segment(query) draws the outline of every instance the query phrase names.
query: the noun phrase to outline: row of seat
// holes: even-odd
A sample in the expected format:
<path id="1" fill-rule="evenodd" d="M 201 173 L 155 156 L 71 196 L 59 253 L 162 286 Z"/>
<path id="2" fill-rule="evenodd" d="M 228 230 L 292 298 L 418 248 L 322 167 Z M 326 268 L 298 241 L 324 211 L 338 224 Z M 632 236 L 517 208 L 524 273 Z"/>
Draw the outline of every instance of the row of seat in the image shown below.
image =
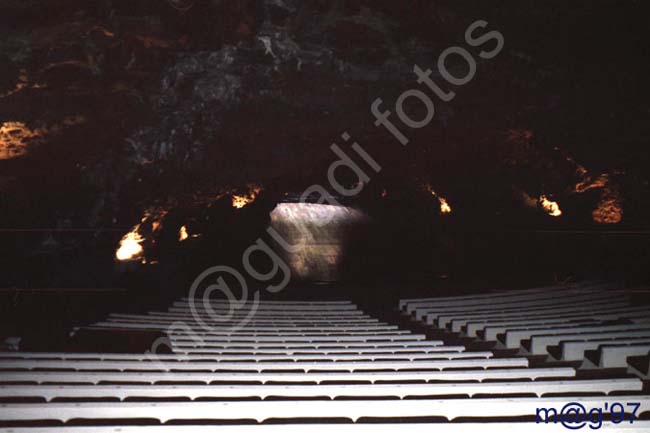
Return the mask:
<path id="1" fill-rule="evenodd" d="M 576 284 L 497 292 L 486 295 L 470 295 L 454 297 L 402 300 L 399 305 L 403 313 L 430 326 L 482 341 L 496 343 L 495 348 L 517 349 L 524 355 L 548 355 L 551 361 L 582 361 L 582 368 L 627 368 L 629 356 L 647 356 L 650 352 L 650 305 L 637 303 L 632 296 L 650 292 L 645 288 L 630 290 L 618 285 L 595 283 Z M 643 377 L 645 372 L 635 371 Z"/>
<path id="2" fill-rule="evenodd" d="M 184 433 L 332 433 L 332 424 L 310 424 L 275 424 L 247 425 L 183 425 L 181 430 L 178 425 L 160 426 L 122 426 L 118 427 L 104 426 L 85 427 L 81 426 L 67 426 L 64 432 L 71 433 L 176 433 L 180 431 Z M 460 426 L 452 424 L 436 424 L 435 433 L 522 433 L 566 433 L 568 429 L 560 423 L 538 423 L 534 422 L 516 423 L 494 422 L 490 423 L 464 423 Z M 361 423 L 353 424 L 336 424 L 336 433 L 393 433 L 397 432 L 412 433 L 432 433 L 432 426 L 428 423 Z M 650 421 L 636 421 L 632 423 L 601 423 L 598 430 L 607 433 L 650 433 Z M 0 433 L 33 433 L 33 429 L 27 428 L 18 428 L 4 429 L 0 428 Z M 41 427 L 38 432 L 49 433 L 58 433 L 62 431 L 60 427 Z M 598 421 L 588 424 L 595 427 L 599 425 Z"/>
<path id="3" fill-rule="evenodd" d="M 286 362 L 273 361 L 209 362 L 200 361 L 196 362 L 179 361 L 173 362 L 167 360 L 137 361 L 56 361 L 38 359 L 12 360 L 0 360 L 0 369 L 30 370 L 37 369 L 50 369 L 80 371 L 92 371 L 96 370 L 115 371 L 204 371 L 212 372 L 225 371 L 231 372 L 242 371 L 272 372 L 276 371 L 291 370 L 307 372 L 314 371 L 365 371 L 388 370 L 396 371 L 407 370 L 442 370 L 452 368 L 484 368 L 507 367 L 525 367 L 529 365 L 525 358 L 489 358 L 487 353 L 482 352 L 469 359 L 454 359 L 449 355 L 442 355 L 441 359 L 404 361 L 393 360 L 355 361 L 294 361 L 289 358 Z"/>
<path id="4" fill-rule="evenodd" d="M 329 371 L 321 372 L 211 372 L 181 371 L 159 372 L 144 372 L 126 371 L 122 372 L 104 371 L 0 371 L 0 382 L 7 384 L 61 384 L 169 384 L 173 385 L 194 384 L 299 384 L 334 384 L 429 383 L 442 382 L 452 384 L 458 382 L 471 382 L 482 383 L 512 381 L 529 382 L 541 379 L 545 380 L 575 378 L 576 370 L 570 367 L 530 368 L 520 366 L 516 367 L 450 369 L 437 371 L 391 371 L 333 372 Z"/>
<path id="5" fill-rule="evenodd" d="M 471 398 L 460 400 L 454 398 L 444 399 L 382 400 L 295 400 L 245 401 L 137 402 L 50 403 L 6 404 L 0 405 L 0 420 L 31 421 L 35 419 L 43 419 L 67 422 L 77 419 L 95 419 L 99 420 L 128 418 L 156 420 L 162 423 L 173 421 L 240 421 L 249 420 L 260 422 L 282 419 L 319 419 L 359 421 L 376 419 L 435 418 L 451 421 L 462 419 L 498 417 L 503 418 L 533 417 L 539 407 L 561 411 L 563 407 L 574 402 L 573 397 Z M 638 404 L 637 413 L 647 413 L 650 409 L 650 395 L 595 397 L 581 397 L 580 402 L 586 407 L 604 408 L 619 404 L 626 408 Z"/>
<path id="6" fill-rule="evenodd" d="M 143 398 L 175 398 L 192 400 L 210 398 L 225 398 L 240 399 L 252 397 L 263 399 L 271 397 L 326 397 L 332 399 L 343 397 L 390 397 L 403 399 L 407 397 L 436 396 L 524 395 L 543 396 L 552 394 L 583 393 L 601 394 L 606 395 L 612 392 L 637 392 L 642 390 L 642 382 L 636 379 L 596 380 L 555 380 L 531 382 L 440 383 L 355 384 L 275 385 L 268 384 L 239 386 L 225 385 L 164 385 L 106 384 L 101 386 L 87 385 L 0 385 L 0 399 L 15 398 L 41 398 L 46 401 L 71 398 L 112 398 L 120 400 Z"/>

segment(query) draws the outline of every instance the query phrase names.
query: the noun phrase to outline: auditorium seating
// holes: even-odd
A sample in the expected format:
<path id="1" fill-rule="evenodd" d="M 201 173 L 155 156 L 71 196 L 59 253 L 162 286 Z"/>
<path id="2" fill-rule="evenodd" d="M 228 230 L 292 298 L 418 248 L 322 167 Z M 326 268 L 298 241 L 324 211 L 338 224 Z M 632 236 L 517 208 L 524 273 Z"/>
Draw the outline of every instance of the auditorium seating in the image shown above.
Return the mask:
<path id="1" fill-rule="evenodd" d="M 646 303 L 650 292 L 645 288 L 625 289 L 621 285 L 597 283 L 592 282 L 521 290 L 498 291 L 488 294 L 433 298 L 406 299 L 400 301 L 400 309 L 404 315 L 429 327 L 457 337 L 471 339 L 476 342 L 493 343 L 493 349 L 516 349 L 520 355 L 532 356 L 545 355 L 549 364 L 576 361 L 581 369 L 628 369 L 633 372 L 627 362 L 629 357 L 649 355 L 650 351 L 650 306 Z"/>
<path id="2" fill-rule="evenodd" d="M 231 311 L 226 303 L 212 303 L 212 310 L 181 299 L 164 312 L 115 313 L 82 329 L 121 332 L 152 330 L 165 332 L 172 353 L 112 353 L 0 352 L 0 432 L 145 433 L 168 432 L 296 433 L 457 432 L 566 432 L 561 423 L 536 423 L 537 408 L 560 409 L 575 400 L 591 409 L 615 404 L 638 403 L 637 417 L 650 413 L 650 397 L 639 374 L 588 376 L 580 372 L 619 367 L 626 357 L 647 355 L 650 337 L 608 337 L 617 333 L 644 334 L 648 325 L 634 320 L 644 316 L 644 306 L 625 303 L 629 294 L 598 284 L 554 287 L 463 296 L 400 301 L 399 309 L 411 319 L 441 332 L 439 339 L 408 325 L 387 323 L 372 317 L 350 302 L 261 301 L 252 316 L 246 311 Z M 616 307 L 588 310 L 588 305 L 570 304 L 553 313 L 549 306 L 562 297 L 608 301 Z M 614 432 L 650 432 L 650 422 L 643 419 L 617 424 L 603 421 L 600 430 Z M 562 359 L 538 365 L 529 355 L 537 351 L 556 344 Z M 477 349 L 451 341 L 456 334 L 482 342 L 493 335 L 494 349 Z M 579 346 L 562 339 L 568 334 L 573 340 L 597 334 L 605 337 L 582 341 Z M 592 364 L 566 363 L 580 354 Z M 534 311 L 537 306 L 545 314 L 515 314 L 519 311 Z M 515 344 L 521 353 L 503 350 Z"/>

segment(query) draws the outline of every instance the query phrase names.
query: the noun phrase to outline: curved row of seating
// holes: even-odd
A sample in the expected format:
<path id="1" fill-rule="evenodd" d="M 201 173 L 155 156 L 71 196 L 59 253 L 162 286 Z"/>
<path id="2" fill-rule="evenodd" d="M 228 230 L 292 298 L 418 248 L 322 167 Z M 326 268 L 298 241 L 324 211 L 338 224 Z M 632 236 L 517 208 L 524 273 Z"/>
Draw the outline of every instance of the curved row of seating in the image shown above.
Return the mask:
<path id="1" fill-rule="evenodd" d="M 648 355 L 650 351 L 650 305 L 642 302 L 650 292 L 647 288 L 626 289 L 619 285 L 596 283 L 582 283 L 520 290 L 498 291 L 488 294 L 401 300 L 400 307 L 402 313 L 429 327 L 482 342 L 494 342 L 494 349 L 517 349 L 519 354 L 531 356 L 540 355 L 548 356 L 548 361 L 581 362 L 582 369 L 625 368 L 644 379 L 648 378 Z"/>

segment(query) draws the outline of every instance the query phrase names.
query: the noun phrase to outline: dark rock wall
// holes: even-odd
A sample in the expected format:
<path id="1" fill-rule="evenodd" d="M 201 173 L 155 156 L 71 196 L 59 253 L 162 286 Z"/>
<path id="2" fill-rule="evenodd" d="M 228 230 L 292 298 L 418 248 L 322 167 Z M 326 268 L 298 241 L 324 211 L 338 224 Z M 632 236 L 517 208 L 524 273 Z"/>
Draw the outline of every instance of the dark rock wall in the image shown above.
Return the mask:
<path id="1" fill-rule="evenodd" d="M 648 70 L 643 1 L 521 1 L 485 2 L 350 0 L 143 0 L 53 1 L 2 0 L 0 4 L 0 121 L 20 130 L 2 138 L 13 146 L 9 157 L 0 159 L 0 224 L 3 249 L 1 263 L 9 276 L 0 285 L 100 284 L 113 267 L 113 252 L 120 237 L 138 223 L 147 209 L 160 208 L 178 215 L 170 239 L 182 223 L 199 217 L 225 191 L 253 182 L 263 185 L 270 204 L 313 183 L 326 183 L 327 166 L 335 159 L 328 146 L 347 130 L 384 167 L 359 198 L 360 204 L 391 221 L 391 208 L 382 197 L 384 189 L 402 206 L 429 209 L 418 218 L 437 222 L 436 198 L 421 192 L 427 184 L 451 201 L 455 231 L 486 232 L 515 229 L 602 229 L 591 213 L 610 196 L 624 213 L 621 222 L 604 228 L 647 228 L 648 212 Z M 479 18 L 505 35 L 505 50 L 495 59 L 479 62 L 475 80 L 457 91 L 454 102 L 436 105 L 436 117 L 429 127 L 408 133 L 412 143 L 403 148 L 382 128 L 376 128 L 368 107 L 377 96 L 390 108 L 401 91 L 417 87 L 413 64 L 434 69 L 439 53 L 450 45 L 462 45 L 465 28 Z M 544 194 L 560 202 L 563 218 L 552 219 L 535 205 L 526 207 L 526 198 Z M 475 241 L 440 240 L 438 245 L 450 251 L 472 249 Z M 575 185 L 607 175 L 607 183 L 579 194 Z M 646 250 L 630 247 L 636 257 L 647 257 Z M 449 260 L 464 263 L 463 257 L 440 253 Z M 429 236 L 412 235 L 414 243 Z M 405 239 L 407 227 L 395 239 Z"/>

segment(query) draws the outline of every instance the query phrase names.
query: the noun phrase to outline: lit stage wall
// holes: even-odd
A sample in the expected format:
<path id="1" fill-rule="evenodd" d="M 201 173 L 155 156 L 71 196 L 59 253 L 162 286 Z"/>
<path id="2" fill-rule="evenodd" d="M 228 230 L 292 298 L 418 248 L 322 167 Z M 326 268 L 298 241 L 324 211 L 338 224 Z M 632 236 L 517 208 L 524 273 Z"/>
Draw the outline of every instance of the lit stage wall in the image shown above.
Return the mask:
<path id="1" fill-rule="evenodd" d="M 281 203 L 271 212 L 271 227 L 277 231 L 285 241 L 292 245 L 296 245 L 295 251 L 287 251 L 278 245 L 277 251 L 282 253 L 285 259 L 291 268 L 292 274 L 295 279 L 314 281 L 334 281 L 338 280 L 341 261 L 345 251 L 346 241 L 349 237 L 350 231 L 367 221 L 368 217 L 361 211 L 350 207 L 303 203 Z"/>

